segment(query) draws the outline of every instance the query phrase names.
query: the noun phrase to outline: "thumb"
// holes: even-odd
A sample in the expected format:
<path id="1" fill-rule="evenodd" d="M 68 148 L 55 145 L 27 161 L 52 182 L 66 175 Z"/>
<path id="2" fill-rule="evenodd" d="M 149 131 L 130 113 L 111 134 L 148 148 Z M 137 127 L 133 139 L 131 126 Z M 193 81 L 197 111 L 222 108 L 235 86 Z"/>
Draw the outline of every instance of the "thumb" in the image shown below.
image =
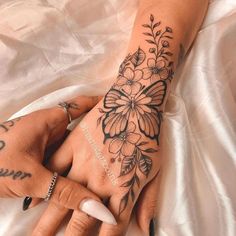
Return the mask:
<path id="1" fill-rule="evenodd" d="M 143 189 L 141 193 L 137 202 L 136 215 L 137 222 L 142 231 L 146 233 L 148 235 L 155 235 L 154 231 L 155 231 L 156 213 L 157 209 L 159 184 L 160 178 L 160 169 L 154 179 L 147 184 Z"/>

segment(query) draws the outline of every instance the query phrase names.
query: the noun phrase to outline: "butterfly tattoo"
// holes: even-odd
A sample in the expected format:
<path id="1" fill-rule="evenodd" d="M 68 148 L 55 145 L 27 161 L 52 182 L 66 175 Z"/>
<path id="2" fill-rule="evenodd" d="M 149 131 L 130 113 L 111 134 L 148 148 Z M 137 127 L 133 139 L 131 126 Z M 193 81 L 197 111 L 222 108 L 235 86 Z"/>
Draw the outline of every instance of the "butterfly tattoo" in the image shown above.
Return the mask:
<path id="1" fill-rule="evenodd" d="M 130 117 L 133 117 L 137 120 L 140 131 L 147 137 L 152 139 L 156 139 L 159 145 L 159 140 L 160 128 L 162 116 L 162 112 L 160 109 L 164 101 L 166 94 L 166 81 L 160 80 L 145 88 L 140 92 L 134 96 L 130 96 L 123 91 L 122 90 L 112 89 L 106 94 L 104 101 L 104 108 L 109 109 L 106 113 L 105 117 L 102 123 L 104 134 L 106 139 L 112 138 L 120 134 L 126 130 Z"/>

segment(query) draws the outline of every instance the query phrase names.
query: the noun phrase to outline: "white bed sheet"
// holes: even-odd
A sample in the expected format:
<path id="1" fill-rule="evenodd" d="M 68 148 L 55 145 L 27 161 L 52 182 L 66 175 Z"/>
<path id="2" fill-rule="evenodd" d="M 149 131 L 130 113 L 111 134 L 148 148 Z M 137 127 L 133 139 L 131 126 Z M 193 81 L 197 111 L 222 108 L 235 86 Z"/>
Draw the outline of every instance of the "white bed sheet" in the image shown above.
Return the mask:
<path id="1" fill-rule="evenodd" d="M 211 2 L 207 16 L 195 42 L 185 61 L 177 71 L 165 113 L 161 141 L 163 160 L 160 184 L 160 189 L 158 194 L 157 235 L 164 236 L 236 236 L 236 118 L 236 0 L 216 0 Z M 81 94 L 104 94 L 110 86 L 116 75 L 119 63 L 124 58 L 137 7 L 137 0 L 98 0 L 94 1 L 80 0 L 0 0 L 0 121 L 10 117 L 24 114 L 37 109 L 52 106 L 62 100 Z M 40 214 L 46 206 L 45 204 L 26 212 L 21 211 L 22 200 L 0 199 L 0 236 L 22 236 L 29 235 Z M 141 235 L 134 222 L 131 226 L 127 235 Z M 57 235 L 63 235 L 62 229 Z"/>

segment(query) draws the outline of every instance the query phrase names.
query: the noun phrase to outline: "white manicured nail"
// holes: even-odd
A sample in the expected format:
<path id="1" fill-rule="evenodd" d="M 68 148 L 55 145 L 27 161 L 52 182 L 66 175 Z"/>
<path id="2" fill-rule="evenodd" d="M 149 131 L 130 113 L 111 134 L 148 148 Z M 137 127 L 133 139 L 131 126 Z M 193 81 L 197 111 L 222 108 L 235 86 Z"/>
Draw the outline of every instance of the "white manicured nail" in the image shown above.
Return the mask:
<path id="1" fill-rule="evenodd" d="M 114 225 L 117 225 L 117 223 L 114 217 L 110 211 L 101 203 L 95 200 L 91 199 L 85 199 L 81 201 L 80 206 L 80 210 L 93 217 L 106 223 Z"/>

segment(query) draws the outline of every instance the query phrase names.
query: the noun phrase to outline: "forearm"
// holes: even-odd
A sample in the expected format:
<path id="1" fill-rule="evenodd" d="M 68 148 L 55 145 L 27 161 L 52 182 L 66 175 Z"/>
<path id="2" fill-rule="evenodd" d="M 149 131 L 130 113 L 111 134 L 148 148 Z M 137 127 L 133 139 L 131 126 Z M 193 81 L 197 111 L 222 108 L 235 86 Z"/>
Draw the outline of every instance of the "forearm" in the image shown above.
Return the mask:
<path id="1" fill-rule="evenodd" d="M 159 138 L 163 112 L 170 88 L 170 84 L 173 78 L 174 71 L 179 63 L 181 58 L 191 45 L 202 22 L 206 12 L 208 0 L 155 0 L 140 0 L 139 6 L 128 48 L 128 54 L 120 66 L 118 75 L 112 87 L 103 99 L 103 104 L 104 110 L 101 110 L 104 118 L 102 125 L 103 130 L 106 140 L 116 137 L 126 131 L 129 123 L 133 121 L 136 128 L 134 132 L 140 132 L 144 141 L 149 140 L 150 146 L 155 146 L 153 143 L 159 144 Z"/>
<path id="2" fill-rule="evenodd" d="M 159 137 L 162 118 L 161 118 L 170 89 L 170 84 L 173 78 L 175 70 L 188 49 L 189 49 L 204 18 L 208 4 L 207 0 L 150 0 L 140 0 L 140 2 L 131 37 L 126 58 L 121 64 L 119 69 L 119 73 L 112 88 L 105 97 L 104 102 L 105 108 L 111 109 L 114 114 L 121 112 L 123 117 L 127 114 L 123 121 L 129 120 L 135 117 L 134 123 L 138 123 L 139 128 L 144 135 L 152 140 L 156 140 L 159 145 Z M 125 130 L 125 125 L 122 130 L 115 131 L 114 135 Z M 120 122 L 121 118 L 115 122 Z"/>
<path id="3" fill-rule="evenodd" d="M 155 28 L 155 31 L 160 31 L 160 29 L 162 34 L 166 28 L 166 27 L 170 27 L 174 33 L 168 35 L 174 38 L 173 39 L 163 38 L 163 40 L 168 40 L 170 45 L 168 49 L 174 55 L 170 57 L 169 56 L 169 60 L 174 62 L 174 70 L 179 63 L 179 58 L 181 58 L 181 53 L 180 46 L 182 45 L 185 53 L 187 52 L 191 45 L 202 23 L 207 10 L 208 0 L 140 0 L 138 10 L 134 24 L 133 30 L 129 44 L 128 53 L 132 53 L 137 50 L 138 47 L 142 48 L 149 56 L 149 49 L 151 45 L 145 40 L 149 39 L 154 41 L 152 37 L 144 34 L 146 32 L 150 33 L 149 28 L 142 26 L 145 24 L 150 24 L 150 15 L 152 14 L 154 17 L 154 23 L 160 22 L 160 25 Z M 160 35 L 156 37 L 156 41 L 158 41 Z"/>

